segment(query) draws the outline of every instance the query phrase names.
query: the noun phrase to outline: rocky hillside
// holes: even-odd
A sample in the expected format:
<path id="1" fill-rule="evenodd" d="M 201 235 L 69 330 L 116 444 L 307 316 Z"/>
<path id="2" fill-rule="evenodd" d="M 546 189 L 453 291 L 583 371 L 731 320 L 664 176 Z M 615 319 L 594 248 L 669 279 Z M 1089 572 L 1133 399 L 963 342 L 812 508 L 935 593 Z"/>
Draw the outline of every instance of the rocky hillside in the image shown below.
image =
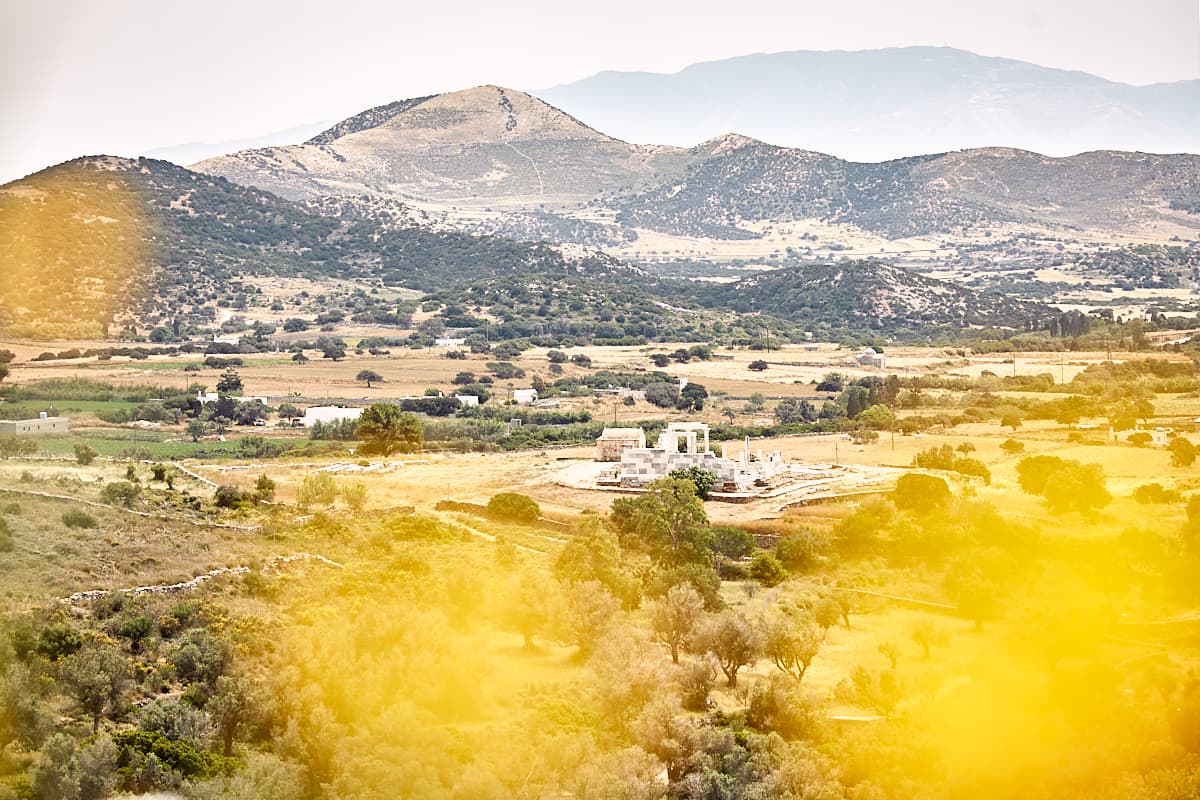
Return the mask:
<path id="1" fill-rule="evenodd" d="M 708 284 L 695 289 L 695 299 L 707 306 L 724 308 L 741 313 L 767 313 L 786 320 L 835 329 L 860 330 L 894 330 L 898 327 L 919 327 L 923 325 L 990 326 L 1021 328 L 1035 327 L 1052 313 L 1047 306 L 1013 300 L 996 293 L 979 293 L 875 261 L 856 261 L 831 264 L 806 264 L 760 273 L 729 284 Z"/>
<path id="2" fill-rule="evenodd" d="M 305 206 L 258 190 L 160 161 L 101 156 L 77 159 L 0 187 L 0 311 L 0 329 L 27 336 L 99 335 L 112 324 L 134 321 L 144 325 L 176 317 L 204 319 L 218 301 L 230 302 L 240 279 L 255 276 L 354 277 L 427 291 L 497 276 L 531 272 L 602 276 L 638 274 L 634 270 L 605 255 L 576 247 L 536 244 L 429 229 L 415 224 L 419 214 L 398 203 L 372 204 L 330 200 Z"/>
<path id="3" fill-rule="evenodd" d="M 769 145 L 741 136 L 725 136 L 690 149 L 691 164 L 681 178 L 615 201 L 623 224 L 685 235 L 719 238 L 751 238 L 746 222 L 810 219 L 850 223 L 890 238 L 946 233 L 1003 224 L 1039 224 L 1118 231 L 1161 217 L 1191 218 L 1191 225 L 1200 226 L 1194 211 L 1200 201 L 1200 155 L 1157 156 L 1141 153 L 1097 152 L 1056 159 L 1024 151 L 994 148 L 908 158 L 876 164 L 848 162 L 821 154 Z"/>
<path id="4" fill-rule="evenodd" d="M 752 55 L 692 65 L 674 74 L 607 72 L 534 94 L 612 134 L 633 141 L 649 141 L 690 146 L 733 129 L 775 144 L 831 153 L 850 160 L 881 161 L 913 155 L 1002 145 L 1061 156 L 1102 149 L 1165 153 L 1200 152 L 1200 80 L 1142 86 L 1119 84 L 1085 73 L 1043 67 L 1010 59 L 988 57 L 946 47 L 912 47 L 857 51 L 800 51 Z"/>
<path id="5" fill-rule="evenodd" d="M 631 145 L 601 134 L 561 111 L 526 94 L 492 85 L 469 90 L 389 104 L 355 115 L 302 145 L 246 151 L 201 162 L 194 169 L 296 199 L 335 194 L 361 194 L 432 200 L 478 206 L 507 205 L 530 207 L 582 202 L 607 192 L 643 187 L 681 170 L 684 153 L 679 149 Z"/>

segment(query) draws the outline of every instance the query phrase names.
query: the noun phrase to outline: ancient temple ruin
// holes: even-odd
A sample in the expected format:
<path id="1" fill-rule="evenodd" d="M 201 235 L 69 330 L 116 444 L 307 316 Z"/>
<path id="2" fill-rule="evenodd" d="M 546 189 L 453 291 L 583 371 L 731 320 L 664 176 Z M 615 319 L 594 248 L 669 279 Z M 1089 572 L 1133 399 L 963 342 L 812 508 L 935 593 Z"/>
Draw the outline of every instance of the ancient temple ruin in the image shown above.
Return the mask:
<path id="1" fill-rule="evenodd" d="M 752 454 L 748 437 L 734 458 L 730 458 L 729 447 L 725 447 L 720 457 L 710 449 L 709 425 L 702 423 L 669 423 L 654 447 L 625 447 L 620 450 L 620 462 L 613 477 L 619 485 L 629 487 L 642 487 L 681 468 L 698 467 L 714 474 L 717 478 L 716 491 L 731 492 L 744 492 L 764 484 L 787 470 L 779 451 L 773 451 L 765 455 L 759 450 Z"/>

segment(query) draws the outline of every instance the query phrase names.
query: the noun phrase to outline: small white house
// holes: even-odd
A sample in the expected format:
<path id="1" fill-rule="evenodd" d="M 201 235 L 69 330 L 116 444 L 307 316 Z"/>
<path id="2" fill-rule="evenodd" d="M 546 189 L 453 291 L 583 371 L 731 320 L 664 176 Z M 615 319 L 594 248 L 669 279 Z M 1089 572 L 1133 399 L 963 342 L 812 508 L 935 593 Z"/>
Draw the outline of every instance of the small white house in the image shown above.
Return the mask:
<path id="1" fill-rule="evenodd" d="M 45 412 L 41 412 L 38 418 L 22 420 L 6 420 L 0 421 L 0 436 L 34 436 L 48 434 L 65 434 L 69 432 L 69 419 L 61 416 L 50 416 Z"/>
<path id="2" fill-rule="evenodd" d="M 477 407 L 479 404 L 479 398 L 477 395 L 469 394 L 457 394 L 453 397 L 459 401 L 460 405 L 465 408 L 472 407 Z"/>
<path id="3" fill-rule="evenodd" d="M 513 391 L 512 401 L 517 405 L 531 405 L 538 400 L 538 393 L 536 389 L 529 388 L 527 389 L 517 389 Z"/>
<path id="4" fill-rule="evenodd" d="M 448 349 L 460 347 L 465 344 L 465 338 L 459 338 L 443 337 L 435 339 L 435 347 Z"/>
<path id="5" fill-rule="evenodd" d="M 305 409 L 302 423 L 304 427 L 310 427 L 318 422 L 327 424 L 344 420 L 357 420 L 362 414 L 364 409 L 360 407 L 353 408 L 332 406 L 313 406 Z"/>
<path id="6" fill-rule="evenodd" d="M 859 365 L 882 369 L 886 367 L 886 356 L 870 347 L 864 347 L 856 356 L 856 360 Z"/>

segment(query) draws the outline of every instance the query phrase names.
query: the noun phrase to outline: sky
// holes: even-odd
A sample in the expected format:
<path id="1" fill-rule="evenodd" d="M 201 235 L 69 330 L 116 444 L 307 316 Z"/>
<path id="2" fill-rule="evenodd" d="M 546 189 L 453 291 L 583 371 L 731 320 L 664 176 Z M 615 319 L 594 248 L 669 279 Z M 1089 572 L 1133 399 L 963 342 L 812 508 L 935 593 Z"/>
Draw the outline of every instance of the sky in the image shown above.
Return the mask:
<path id="1" fill-rule="evenodd" d="M 215 0 L 189 4 L 161 0 L 0 0 L 0 182 L 77 156 L 101 153 L 132 156 L 175 145 L 245 139 L 320 121 L 333 121 L 393 100 L 492 83 L 531 91 L 577 80 L 603 70 L 677 71 L 693 63 L 759 52 L 879 48 L 912 45 L 948 46 L 1055 67 L 1085 71 L 1123 83 L 1139 84 L 1200 78 L 1200 0 L 1006 0 L 841 0 L 687 0 L 610 0 L 581 5 L 560 0 L 461 0 L 439 3 L 289 0 L 282 2 Z"/>

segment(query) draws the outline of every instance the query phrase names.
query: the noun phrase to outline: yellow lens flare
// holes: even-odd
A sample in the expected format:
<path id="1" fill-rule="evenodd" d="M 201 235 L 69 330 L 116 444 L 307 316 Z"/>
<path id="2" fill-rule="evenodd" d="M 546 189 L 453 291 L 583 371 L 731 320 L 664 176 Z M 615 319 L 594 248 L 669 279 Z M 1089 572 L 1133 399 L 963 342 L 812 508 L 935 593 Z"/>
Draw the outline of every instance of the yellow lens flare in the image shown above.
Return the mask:
<path id="1" fill-rule="evenodd" d="M 144 295 L 151 280 L 154 251 L 150 209 L 133 186 L 126 161 L 115 159 L 91 159 L 62 165 L 0 189 L 0 329 L 10 335 L 37 339 L 102 337 L 107 334 L 109 326 Z"/>

